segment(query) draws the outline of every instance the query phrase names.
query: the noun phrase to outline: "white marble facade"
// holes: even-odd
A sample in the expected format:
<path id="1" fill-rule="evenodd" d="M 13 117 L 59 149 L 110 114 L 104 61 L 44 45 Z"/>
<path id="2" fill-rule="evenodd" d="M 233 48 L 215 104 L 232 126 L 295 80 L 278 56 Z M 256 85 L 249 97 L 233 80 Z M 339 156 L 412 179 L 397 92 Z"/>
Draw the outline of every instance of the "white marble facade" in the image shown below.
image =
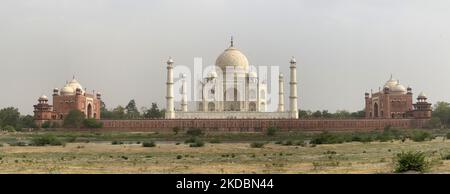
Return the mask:
<path id="1" fill-rule="evenodd" d="M 171 58 L 167 63 L 167 93 L 166 98 L 167 102 L 165 118 L 170 119 L 229 119 L 231 118 L 242 119 L 285 118 L 298 118 L 296 82 L 296 63 L 294 58 L 291 59 L 290 64 L 291 77 L 290 84 L 291 93 L 289 97 L 290 101 L 290 109 L 285 112 L 284 103 L 284 87 L 283 89 L 284 78 L 282 74 L 279 75 L 278 107 L 276 112 L 267 112 L 267 84 L 266 80 L 260 80 L 256 72 L 249 70 L 249 63 L 245 55 L 235 47 L 232 39 L 229 47 L 217 58 L 214 70 L 211 70 L 200 82 L 200 86 L 197 92 L 200 99 L 192 102 L 196 104 L 194 110 L 188 110 L 187 102 L 186 81 L 182 79 L 182 85 L 180 90 L 181 98 L 181 107 L 176 111 L 174 105 L 173 82 L 173 65 L 174 61 Z"/>

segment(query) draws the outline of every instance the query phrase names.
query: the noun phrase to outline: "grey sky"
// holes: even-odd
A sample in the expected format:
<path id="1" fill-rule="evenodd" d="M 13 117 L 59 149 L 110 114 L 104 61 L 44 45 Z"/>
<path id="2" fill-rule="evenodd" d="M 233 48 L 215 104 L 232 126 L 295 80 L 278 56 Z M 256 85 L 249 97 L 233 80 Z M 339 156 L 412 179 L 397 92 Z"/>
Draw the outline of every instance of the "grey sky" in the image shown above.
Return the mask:
<path id="1" fill-rule="evenodd" d="M 63 86 L 74 74 L 84 87 L 101 91 L 108 108 L 126 104 L 133 97 L 140 106 L 149 106 L 152 101 L 164 107 L 165 85 L 165 62 L 168 56 L 174 56 L 176 64 L 193 65 L 194 57 L 202 57 L 207 64 L 212 64 L 216 58 L 229 44 L 229 35 L 235 35 L 235 45 L 246 55 L 251 65 L 281 65 L 281 71 L 288 75 L 288 62 L 291 56 L 296 56 L 298 64 L 299 94 L 299 108 L 304 109 L 327 109 L 331 111 L 342 109 L 353 111 L 363 109 L 365 92 L 383 85 L 391 73 L 404 85 L 411 86 L 416 96 L 420 91 L 424 91 L 433 103 L 437 101 L 450 101 L 450 41 L 450 1 L 444 0 L 327 0 L 293 1 L 231 0 L 153 0 L 1 0 L 0 5 L 0 79 L 2 85 L 0 107 L 13 106 L 18 107 L 22 113 L 31 114 L 33 105 L 41 94 L 51 95 L 52 88 Z"/>

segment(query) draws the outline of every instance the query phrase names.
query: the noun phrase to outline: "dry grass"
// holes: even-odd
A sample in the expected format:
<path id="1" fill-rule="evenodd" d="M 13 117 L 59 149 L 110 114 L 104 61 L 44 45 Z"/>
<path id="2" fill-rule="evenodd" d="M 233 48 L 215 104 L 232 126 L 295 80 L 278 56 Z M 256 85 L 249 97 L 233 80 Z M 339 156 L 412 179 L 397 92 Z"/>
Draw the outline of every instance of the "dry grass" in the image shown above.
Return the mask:
<path id="1" fill-rule="evenodd" d="M 69 143 L 64 146 L 28 147 L 14 147 L 6 145 L 0 148 L 0 173 L 391 173 L 393 169 L 392 160 L 395 153 L 411 150 L 424 151 L 432 162 L 431 173 L 450 173 L 450 162 L 439 159 L 441 153 L 450 153 L 450 141 L 438 138 L 432 141 L 420 142 L 407 141 L 403 143 L 399 141 L 391 142 L 352 143 L 321 145 L 315 147 L 283 146 L 270 143 L 263 148 L 251 148 L 249 143 L 230 143 L 208 144 L 199 148 L 192 148 L 185 144 L 176 145 L 172 143 L 157 142 L 156 147 L 144 147 L 136 144 L 114 145 L 107 143 Z M 182 155 L 181 159 L 177 159 L 178 155 Z"/>

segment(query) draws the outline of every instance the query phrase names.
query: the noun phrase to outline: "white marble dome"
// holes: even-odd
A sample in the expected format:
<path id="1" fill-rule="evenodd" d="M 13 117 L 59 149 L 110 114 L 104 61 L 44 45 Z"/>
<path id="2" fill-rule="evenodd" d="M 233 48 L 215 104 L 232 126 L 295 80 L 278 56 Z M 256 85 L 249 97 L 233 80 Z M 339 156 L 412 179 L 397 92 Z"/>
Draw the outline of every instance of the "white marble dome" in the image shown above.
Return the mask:
<path id="1" fill-rule="evenodd" d="M 244 69 L 244 70 L 248 70 L 249 67 L 249 63 L 246 56 L 243 53 L 237 49 L 235 47 L 231 46 L 222 53 L 216 60 L 216 66 L 220 68 L 225 72 L 226 71 L 227 67 L 231 66 L 232 67 L 240 67 Z"/>
<path id="2" fill-rule="evenodd" d="M 39 97 L 39 101 L 44 101 L 48 100 L 48 97 L 45 95 L 43 95 Z"/>
<path id="3" fill-rule="evenodd" d="M 394 87 L 398 84 L 398 81 L 392 78 L 392 75 L 391 78 L 385 83 L 384 88 L 388 88 L 390 89 Z"/>
<path id="4" fill-rule="evenodd" d="M 75 92 L 75 90 L 71 87 L 67 85 L 65 86 L 61 89 L 61 95 L 73 95 Z"/>
<path id="5" fill-rule="evenodd" d="M 426 99 L 427 98 L 424 92 L 421 92 L 418 96 L 418 98 L 421 98 Z"/>
<path id="6" fill-rule="evenodd" d="M 407 92 L 406 88 L 402 85 L 398 83 L 396 85 L 390 88 L 390 92 L 395 93 L 404 94 L 408 93 Z"/>

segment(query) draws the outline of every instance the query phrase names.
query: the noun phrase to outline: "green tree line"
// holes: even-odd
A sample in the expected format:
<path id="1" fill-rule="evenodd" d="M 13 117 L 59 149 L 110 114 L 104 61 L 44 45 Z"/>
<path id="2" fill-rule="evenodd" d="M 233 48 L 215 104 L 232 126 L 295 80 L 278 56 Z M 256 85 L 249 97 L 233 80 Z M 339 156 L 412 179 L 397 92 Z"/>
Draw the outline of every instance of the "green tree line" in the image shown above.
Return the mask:
<path id="1" fill-rule="evenodd" d="M 314 111 L 308 110 L 299 110 L 299 118 L 307 119 L 310 118 L 333 118 L 340 119 L 359 118 L 364 118 L 365 116 L 365 111 L 363 110 L 358 111 L 354 112 L 350 112 L 345 110 L 338 110 L 334 113 L 327 112 L 329 111 L 327 110 L 321 110 L 323 111 L 318 110 L 313 112 Z"/>
<path id="2" fill-rule="evenodd" d="M 157 103 L 152 103 L 150 108 L 144 107 L 141 108 L 141 112 L 137 107 L 137 105 L 134 99 L 133 99 L 125 106 L 120 105 L 115 108 L 111 109 L 112 110 L 107 109 L 105 102 L 101 102 L 101 119 L 138 119 L 159 118 L 163 118 L 164 116 L 165 110 L 163 109 L 159 109 Z"/>

